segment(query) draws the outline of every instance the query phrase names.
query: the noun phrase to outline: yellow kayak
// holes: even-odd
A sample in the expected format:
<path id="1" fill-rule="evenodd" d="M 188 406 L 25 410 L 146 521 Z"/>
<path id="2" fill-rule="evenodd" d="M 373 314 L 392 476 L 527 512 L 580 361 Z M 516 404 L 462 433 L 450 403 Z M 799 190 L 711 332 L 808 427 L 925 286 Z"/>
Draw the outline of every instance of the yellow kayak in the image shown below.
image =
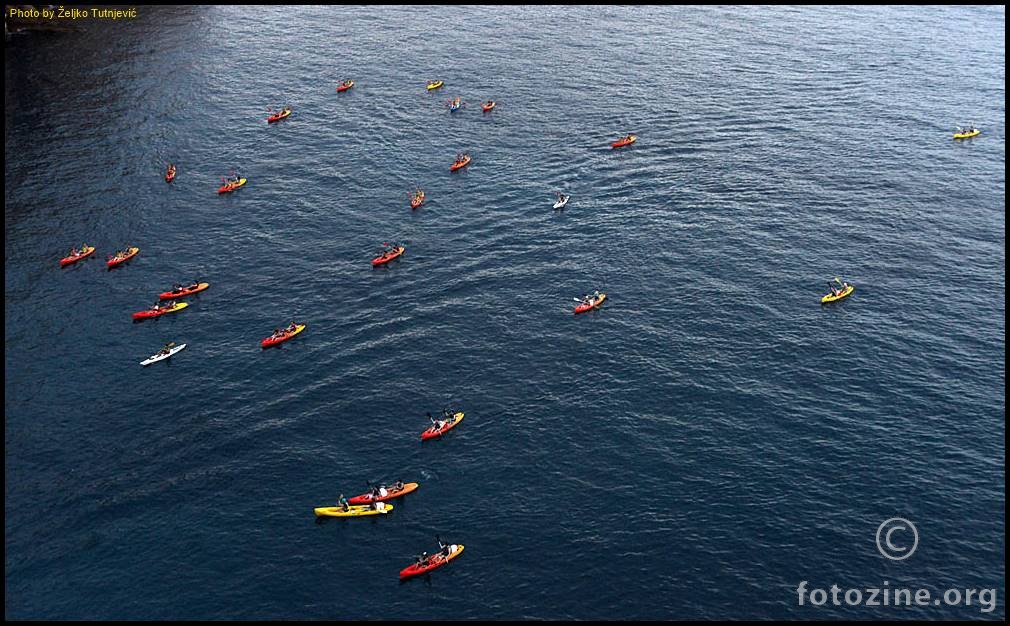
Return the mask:
<path id="1" fill-rule="evenodd" d="M 427 90 L 432 90 L 437 89 L 443 86 L 445 82 L 440 80 L 433 83 L 429 83 L 427 86 Z"/>
<path id="2" fill-rule="evenodd" d="M 385 504 L 384 510 L 379 510 L 373 509 L 371 505 L 361 505 L 349 506 L 349 511 L 344 511 L 342 507 L 338 506 L 334 507 L 319 507 L 314 509 L 316 516 L 337 517 L 348 517 L 367 516 L 383 514 L 387 513 L 395 507 L 391 504 Z"/>
<path id="3" fill-rule="evenodd" d="M 830 294 L 823 296 L 821 300 L 822 304 L 836 301 L 846 297 L 851 294 L 854 290 L 854 285 L 850 284 L 843 292 L 837 295 Z"/>
<path id="4" fill-rule="evenodd" d="M 975 130 L 967 132 L 959 133 L 955 133 L 953 136 L 954 139 L 961 139 L 970 138 L 979 135 L 982 131 L 976 128 Z"/>

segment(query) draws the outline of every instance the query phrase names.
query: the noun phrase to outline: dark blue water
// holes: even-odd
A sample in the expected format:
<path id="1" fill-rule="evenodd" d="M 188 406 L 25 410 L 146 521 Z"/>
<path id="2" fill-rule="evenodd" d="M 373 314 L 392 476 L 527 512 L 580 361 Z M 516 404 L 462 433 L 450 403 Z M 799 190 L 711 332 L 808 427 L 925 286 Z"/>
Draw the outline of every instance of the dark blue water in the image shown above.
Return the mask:
<path id="1" fill-rule="evenodd" d="M 143 8 L 137 20 L 84 24 L 79 32 L 23 34 L 6 41 L 5 82 L 5 615 L 9 618 L 618 618 L 1005 618 L 1005 11 L 1003 7 L 287 8 Z M 996 589 L 999 606 L 798 606 L 796 587 L 803 579 L 816 588 L 912 587 Z M 387 516 L 316 523 L 312 509 L 397 477 L 422 483 Z M 192 277 L 212 283 L 185 311 L 135 325 L 129 318 L 172 284 Z M 916 554 L 898 563 L 883 558 L 873 542 L 879 523 L 896 515 L 915 522 L 920 538 Z M 418 552 L 433 549 L 436 536 L 466 545 L 466 554 L 426 579 L 399 584 L 396 573 Z M 450 404 L 466 412 L 465 423 L 441 440 L 420 444 L 426 413 Z M 308 330 L 279 349 L 261 351 L 259 340 L 293 318 Z M 384 270 L 368 264 L 381 241 L 406 240 L 407 254 Z M 574 317 L 572 297 L 599 287 L 611 296 L 601 311 Z M 56 261 L 81 240 L 98 246 L 96 258 L 61 271 Z M 823 308 L 818 300 L 836 275 L 857 285 L 852 297 Z M 168 340 L 190 346 L 167 363 L 137 364 Z M 104 256 L 129 244 L 142 251 L 128 266 L 106 272 Z M 221 177 L 236 168 L 251 181 L 239 193 L 215 195 Z M 972 122 L 984 129 L 973 141 L 952 142 L 953 125 Z M 454 175 L 447 168 L 459 150 L 470 150 L 474 164 Z M 295 114 L 268 127 L 266 109 L 290 104 Z M 428 202 L 412 213 L 407 193 L 424 186 Z M 551 211 L 555 188 L 573 195 L 564 212 Z M 608 144 L 631 131 L 638 144 L 615 152 Z M 450 115 L 443 101 L 457 94 L 469 105 Z M 171 186 L 161 180 L 169 160 L 180 168 Z M 334 86 L 348 76 L 357 86 L 338 96 Z M 430 77 L 447 81 L 439 92 L 424 91 Z M 501 104 L 487 115 L 477 105 L 489 97 Z"/>

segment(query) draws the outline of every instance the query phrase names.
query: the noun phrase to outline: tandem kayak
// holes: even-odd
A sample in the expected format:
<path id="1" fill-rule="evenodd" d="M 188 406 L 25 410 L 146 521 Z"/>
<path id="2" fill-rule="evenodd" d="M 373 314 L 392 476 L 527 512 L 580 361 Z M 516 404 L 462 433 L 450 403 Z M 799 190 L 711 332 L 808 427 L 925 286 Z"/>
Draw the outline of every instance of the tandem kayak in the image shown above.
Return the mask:
<path id="1" fill-rule="evenodd" d="M 489 102 L 485 104 L 481 104 L 483 112 L 488 112 L 495 108 L 496 104 L 496 102 L 492 101 L 487 101 Z"/>
<path id="2" fill-rule="evenodd" d="M 273 123 L 282 120 L 286 118 L 290 115 L 292 111 L 290 109 L 286 109 L 267 118 L 267 123 Z"/>
<path id="3" fill-rule="evenodd" d="M 577 314 L 592 310 L 598 307 L 606 300 L 607 296 L 605 293 L 601 293 L 599 298 L 594 301 L 590 303 L 584 303 L 580 304 L 574 309 L 574 313 Z"/>
<path id="4" fill-rule="evenodd" d="M 95 247 L 91 246 L 87 246 L 77 255 L 65 257 L 60 260 L 60 266 L 63 267 L 75 263 L 80 260 L 85 258 L 95 252 Z"/>
<path id="5" fill-rule="evenodd" d="M 167 170 L 165 176 L 165 181 L 169 183 L 173 181 L 176 175 L 176 166 L 170 165 Z"/>
<path id="6" fill-rule="evenodd" d="M 107 262 L 107 266 L 111 268 L 123 263 L 134 257 L 140 250 L 139 248 L 135 247 L 130 247 L 127 254 L 120 258 L 110 258 Z"/>
<path id="7" fill-rule="evenodd" d="M 161 353 L 153 355 L 140 363 L 143 367 L 168 358 L 185 348 L 187 344 L 182 344 L 171 348 L 167 354 L 163 354 Z"/>
<path id="8" fill-rule="evenodd" d="M 295 336 L 304 330 L 306 326 L 305 324 L 297 324 L 294 331 L 284 331 L 284 334 L 278 337 L 270 337 L 266 338 L 261 341 L 261 347 L 264 348 L 270 347 L 286 341 Z"/>
<path id="9" fill-rule="evenodd" d="M 421 564 L 414 563 L 400 571 L 399 576 L 401 580 L 415 576 L 424 574 L 444 565 L 456 558 L 464 551 L 464 545 L 460 544 L 453 544 L 449 546 L 449 556 L 444 556 L 440 553 L 430 556 L 425 563 Z"/>
<path id="10" fill-rule="evenodd" d="M 439 437 L 459 424 L 464 419 L 464 412 L 458 412 L 453 415 L 453 420 L 442 426 L 439 430 L 434 424 L 421 434 L 421 439 L 426 440 Z"/>
<path id="11" fill-rule="evenodd" d="M 236 182 L 228 183 L 218 189 L 217 193 L 221 194 L 230 192 L 243 186 L 247 183 L 247 178 L 241 178 Z"/>
<path id="12" fill-rule="evenodd" d="M 851 294 L 854 290 L 854 285 L 849 284 L 844 291 L 837 295 L 833 294 L 828 294 L 822 297 L 822 304 L 836 301 L 846 297 Z"/>
<path id="13" fill-rule="evenodd" d="M 424 201 L 425 198 L 425 194 L 423 190 L 421 190 L 414 194 L 411 200 L 411 208 L 414 209 L 421 205 Z"/>
<path id="14" fill-rule="evenodd" d="M 428 83 L 427 87 L 427 90 L 434 90 L 439 88 L 443 86 L 444 85 L 444 81 L 439 80 L 434 82 Z"/>
<path id="15" fill-rule="evenodd" d="M 962 139 L 974 137 L 981 133 L 981 129 L 974 129 L 976 130 L 966 132 L 958 133 L 954 133 L 953 136 L 954 139 Z"/>
<path id="16" fill-rule="evenodd" d="M 378 266 L 383 265 L 400 256 L 405 252 L 405 247 L 399 245 L 396 249 L 383 254 L 371 261 L 372 266 Z"/>
<path id="17" fill-rule="evenodd" d="M 334 507 L 319 507 L 314 509 L 316 516 L 337 517 L 346 517 L 369 516 L 389 513 L 394 507 L 390 504 L 386 504 L 382 510 L 373 509 L 370 505 L 350 506 L 348 511 L 344 511 L 342 507 L 338 506 Z"/>
<path id="18" fill-rule="evenodd" d="M 468 154 L 462 161 L 458 161 L 451 165 L 450 170 L 452 171 L 456 171 L 470 164 L 471 158 Z"/>
<path id="19" fill-rule="evenodd" d="M 556 202 L 553 206 L 554 209 L 559 209 L 565 207 L 568 202 L 571 196 L 567 195 L 568 196 L 562 196 L 562 198 Z"/>
<path id="20" fill-rule="evenodd" d="M 155 310 L 147 310 L 133 313 L 131 317 L 135 320 L 158 317 L 165 314 L 178 311 L 189 306 L 188 303 L 176 303 L 174 306 L 162 308 Z"/>
<path id="21" fill-rule="evenodd" d="M 349 89 L 354 86 L 354 81 L 348 80 L 343 83 L 336 88 L 337 92 L 343 92 Z"/>
<path id="22" fill-rule="evenodd" d="M 178 291 L 170 291 L 159 294 L 159 298 L 162 300 L 167 300 L 190 295 L 200 292 L 209 288 L 209 283 L 198 283 L 197 287 L 188 287 Z"/>
<path id="23" fill-rule="evenodd" d="M 626 146 L 631 144 L 637 141 L 637 135 L 629 135 L 629 136 L 612 143 L 612 148 L 618 148 Z"/>
<path id="24" fill-rule="evenodd" d="M 348 504 L 353 505 L 358 505 L 369 504 L 374 501 L 381 502 L 400 497 L 415 491 L 420 485 L 415 482 L 405 483 L 402 489 L 396 490 L 388 487 L 386 496 L 379 496 L 375 497 L 371 493 L 367 493 L 357 496 L 348 499 Z"/>

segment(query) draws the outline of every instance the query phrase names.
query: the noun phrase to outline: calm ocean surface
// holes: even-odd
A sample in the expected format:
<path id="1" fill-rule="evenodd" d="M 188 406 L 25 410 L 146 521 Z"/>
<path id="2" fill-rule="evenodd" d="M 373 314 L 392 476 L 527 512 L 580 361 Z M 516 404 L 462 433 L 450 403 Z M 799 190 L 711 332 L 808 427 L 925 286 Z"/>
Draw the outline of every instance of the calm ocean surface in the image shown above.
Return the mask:
<path id="1" fill-rule="evenodd" d="M 137 20 L 80 23 L 80 32 L 19 34 L 7 39 L 5 65 L 5 614 L 7 618 L 774 619 L 1005 619 L 1005 8 L 1001 7 L 675 7 L 141 8 Z M 918 587 L 996 589 L 999 606 L 798 606 L 796 587 L 805 580 L 811 588 Z M 397 478 L 422 484 L 386 517 L 316 522 L 312 509 Z M 175 282 L 193 278 L 212 284 L 183 312 L 136 324 L 129 319 Z M 920 537 L 915 554 L 901 562 L 883 558 L 873 539 L 880 523 L 896 515 L 915 522 Z M 396 575 L 418 552 L 435 548 L 435 535 L 467 547 L 450 566 L 401 586 Z M 420 443 L 426 413 L 449 405 L 467 412 L 464 424 L 440 440 Z M 276 349 L 261 351 L 258 341 L 292 318 L 309 324 L 304 334 Z M 574 317 L 572 297 L 599 288 L 611 296 L 600 311 Z M 381 242 L 407 241 L 405 257 L 377 270 L 368 264 Z M 852 297 L 825 307 L 818 301 L 836 275 L 857 285 Z M 56 261 L 82 240 L 97 246 L 96 257 L 61 271 Z M 169 340 L 189 345 L 168 363 L 137 364 Z M 106 272 L 105 255 L 130 244 L 142 250 L 128 265 Z M 219 178 L 235 168 L 250 180 L 242 191 L 218 196 Z M 972 141 L 951 141 L 953 126 L 972 121 L 984 131 Z M 461 149 L 475 157 L 471 167 L 451 175 L 447 168 Z M 407 194 L 418 184 L 428 192 L 424 207 L 411 212 Z M 293 106 L 290 119 L 267 126 L 267 108 Z M 640 135 L 634 147 L 611 151 L 608 144 L 630 131 Z M 564 212 L 551 210 L 556 188 L 573 196 Z M 457 94 L 469 104 L 451 115 L 443 103 Z M 170 186 L 161 177 L 169 160 L 180 169 Z M 357 86 L 339 96 L 333 87 L 348 76 Z M 478 102 L 489 97 L 500 106 L 482 115 Z M 429 78 L 445 79 L 444 89 L 426 93 Z"/>

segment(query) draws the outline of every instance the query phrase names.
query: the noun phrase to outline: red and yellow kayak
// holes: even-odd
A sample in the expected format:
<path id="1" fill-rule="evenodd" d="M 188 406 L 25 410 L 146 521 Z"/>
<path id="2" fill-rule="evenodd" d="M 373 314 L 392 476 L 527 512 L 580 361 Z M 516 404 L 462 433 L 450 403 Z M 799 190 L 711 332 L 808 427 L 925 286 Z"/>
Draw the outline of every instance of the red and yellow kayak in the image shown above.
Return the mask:
<path id="1" fill-rule="evenodd" d="M 491 111 L 495 107 L 497 103 L 494 101 L 490 100 L 486 103 L 482 103 L 482 108 L 483 112 L 487 112 Z"/>
<path id="2" fill-rule="evenodd" d="M 430 556 L 425 563 L 421 565 L 414 563 L 400 571 L 399 576 L 401 580 L 427 573 L 444 565 L 461 555 L 464 549 L 464 545 L 460 544 L 454 544 L 449 546 L 450 551 L 448 556 L 444 556 L 440 553 Z"/>
<path id="3" fill-rule="evenodd" d="M 599 298 L 593 302 L 589 303 L 584 303 L 580 304 L 575 308 L 574 313 L 577 314 L 585 312 L 594 309 L 598 307 L 606 300 L 607 296 L 605 293 L 601 293 Z"/>
<path id="4" fill-rule="evenodd" d="M 139 253 L 140 249 L 136 247 L 130 247 L 127 254 L 120 258 L 110 257 L 107 262 L 107 266 L 111 268 L 123 263 L 131 259 L 138 253 Z"/>
<path id="5" fill-rule="evenodd" d="M 294 331 L 289 331 L 285 330 L 283 335 L 273 338 L 269 337 L 262 340 L 261 347 L 265 348 L 277 345 L 290 339 L 304 330 L 306 326 L 305 324 L 297 324 Z"/>
<path id="6" fill-rule="evenodd" d="M 176 175 L 176 166 L 172 165 L 169 165 L 167 171 L 165 175 L 165 181 L 169 183 L 173 181 Z"/>
<path id="7" fill-rule="evenodd" d="M 235 190 L 243 186 L 247 183 L 247 178 L 240 178 L 238 182 L 229 183 L 219 188 L 218 191 L 219 194 L 227 193 Z"/>
<path id="8" fill-rule="evenodd" d="M 292 111 L 290 109 L 286 109 L 282 111 L 271 116 L 267 118 L 267 123 L 273 123 L 282 120 L 286 118 L 290 115 Z"/>
<path id="9" fill-rule="evenodd" d="M 347 80 L 340 85 L 336 88 L 337 92 L 343 92 L 349 89 L 354 86 L 354 81 L 350 80 Z"/>
<path id="10" fill-rule="evenodd" d="M 633 144 L 637 139 L 637 135 L 632 134 L 619 140 L 612 143 L 612 148 L 618 148 Z"/>
<path id="11" fill-rule="evenodd" d="M 425 192 L 422 190 L 420 190 L 412 196 L 411 203 L 411 208 L 415 209 L 423 203 L 425 198 Z"/>
<path id="12" fill-rule="evenodd" d="M 170 307 L 162 308 L 156 311 L 154 310 L 147 310 L 133 313 L 131 317 L 135 320 L 158 317 L 165 314 L 178 311 L 189 306 L 188 303 L 177 303 Z"/>
<path id="13" fill-rule="evenodd" d="M 458 412 L 453 415 L 452 420 L 439 429 L 433 424 L 421 434 L 421 439 L 426 440 L 439 437 L 459 424 L 464 419 L 464 412 Z"/>
<path id="14" fill-rule="evenodd" d="M 469 165 L 472 159 L 468 154 L 462 161 L 458 161 L 451 165 L 450 170 L 452 171 L 456 171 L 460 169 Z"/>
<path id="15" fill-rule="evenodd" d="M 362 494 L 348 499 L 348 505 L 356 505 L 369 504 L 374 501 L 377 502 L 386 501 L 400 497 L 415 491 L 419 486 L 417 482 L 404 483 L 403 489 L 395 490 L 391 488 L 387 489 L 388 492 L 386 496 L 373 497 L 371 493 Z"/>
<path id="16" fill-rule="evenodd" d="M 385 253 L 374 259 L 370 262 L 373 266 L 377 266 L 385 264 L 394 259 L 402 255 L 405 251 L 405 247 L 401 246 L 389 252 Z"/>
<path id="17" fill-rule="evenodd" d="M 162 300 L 170 300 L 178 297 L 182 297 L 198 293 L 209 288 L 209 283 L 198 283 L 197 287 L 190 287 L 184 288 L 178 292 L 170 291 L 159 294 L 159 298 Z"/>
<path id="18" fill-rule="evenodd" d="M 86 246 L 79 254 L 66 257 L 60 260 L 60 266 L 63 267 L 75 263 L 80 260 L 85 258 L 95 252 L 95 247 L 91 246 Z"/>

